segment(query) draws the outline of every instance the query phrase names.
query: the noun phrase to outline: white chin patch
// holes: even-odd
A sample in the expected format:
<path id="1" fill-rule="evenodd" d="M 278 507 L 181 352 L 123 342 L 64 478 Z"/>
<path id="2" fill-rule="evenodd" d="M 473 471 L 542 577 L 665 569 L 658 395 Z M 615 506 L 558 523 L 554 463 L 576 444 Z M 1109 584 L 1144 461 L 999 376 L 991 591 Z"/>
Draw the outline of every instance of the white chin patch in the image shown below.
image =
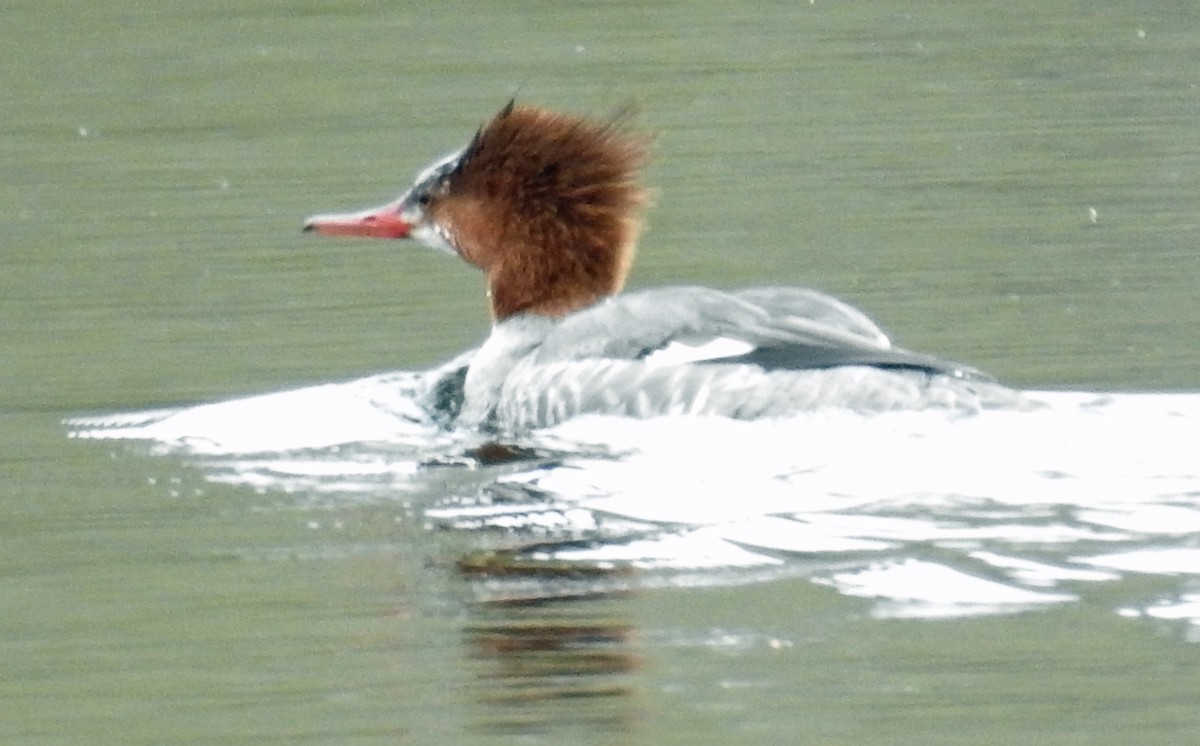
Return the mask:
<path id="1" fill-rule="evenodd" d="M 719 337 L 701 343 L 691 344 L 679 341 L 674 341 L 644 358 L 643 362 L 653 367 L 666 367 L 704 361 L 712 361 L 744 355 L 754 350 L 756 346 L 743 340 L 724 337 Z"/>
<path id="2" fill-rule="evenodd" d="M 427 223 L 420 223 L 413 229 L 411 234 L 413 238 L 434 249 L 452 255 L 457 255 L 457 251 L 450 241 L 448 234 L 437 226 Z"/>

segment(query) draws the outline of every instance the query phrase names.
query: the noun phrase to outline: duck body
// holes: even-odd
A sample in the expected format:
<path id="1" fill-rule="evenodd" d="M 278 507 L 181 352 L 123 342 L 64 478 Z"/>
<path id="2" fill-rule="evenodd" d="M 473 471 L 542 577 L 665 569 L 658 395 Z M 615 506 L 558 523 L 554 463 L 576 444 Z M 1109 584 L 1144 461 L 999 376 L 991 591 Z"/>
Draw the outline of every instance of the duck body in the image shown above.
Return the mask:
<path id="1" fill-rule="evenodd" d="M 835 299 L 810 289 L 764 287 L 728 292 L 699 287 L 676 287 L 633 292 L 606 300 L 559 320 L 529 314 L 500 322 L 466 367 L 458 423 L 510 431 L 553 425 L 580 414 L 644 417 L 667 415 L 713 415 L 745 419 L 786 416 L 828 407 L 867 412 L 937 407 L 971 412 L 982 408 L 1020 406 L 1021 396 L 972 368 L 894 347 L 866 316 Z"/>
<path id="2" fill-rule="evenodd" d="M 551 425 L 584 413 L 638 417 L 679 414 L 715 415 L 745 419 L 780 417 L 830 406 L 868 412 L 936 407 L 972 411 L 987 407 L 1023 407 L 1022 396 L 970 367 L 899 348 L 862 312 L 820 291 L 794 287 L 766 287 L 729 291 L 683 286 L 618 294 L 630 265 L 646 194 L 634 178 L 646 154 L 641 143 L 624 132 L 622 117 L 603 123 L 511 104 L 478 131 L 470 144 L 427 167 L 408 191 L 392 203 L 365 211 L 312 216 L 304 229 L 324 234 L 416 239 L 436 249 L 457 255 L 484 270 L 495 325 L 483 346 L 430 373 L 430 407 L 436 417 L 454 425 L 512 432 Z"/>

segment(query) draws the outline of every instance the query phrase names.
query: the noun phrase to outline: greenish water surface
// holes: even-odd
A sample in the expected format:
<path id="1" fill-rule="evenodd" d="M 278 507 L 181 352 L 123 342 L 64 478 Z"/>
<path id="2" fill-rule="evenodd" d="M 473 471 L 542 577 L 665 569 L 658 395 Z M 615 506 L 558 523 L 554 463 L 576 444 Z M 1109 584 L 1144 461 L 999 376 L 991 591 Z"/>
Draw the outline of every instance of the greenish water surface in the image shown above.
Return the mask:
<path id="1" fill-rule="evenodd" d="M 1116 617 L 1117 600 L 1025 616 L 937 622 L 872 620 L 858 603 L 800 580 L 730 588 L 661 590 L 540 610 L 537 623 L 609 630 L 614 678 L 602 691 L 555 691 L 553 663 L 537 688 L 510 687 L 515 661 L 495 652 L 529 613 L 476 604 L 451 560 L 470 538 L 425 530 L 419 493 L 386 505 L 312 505 L 301 496 L 211 484 L 176 459 L 67 439 L 62 417 L 216 399 L 439 362 L 483 337 L 488 329 L 480 279 L 469 267 L 407 245 L 317 241 L 298 232 L 305 213 L 379 203 L 433 157 L 460 144 L 507 98 L 598 113 L 632 100 L 657 146 L 649 180 L 658 192 L 632 285 L 809 283 L 863 306 L 906 346 L 971 362 L 1022 388 L 1195 390 L 1200 352 L 1200 9 L 1188 3 L 519 3 L 17 2 L 0 9 L 5 55 L 0 118 L 0 646 L 0 740 L 13 743 L 467 743 L 509 738 L 542 743 L 1183 743 L 1200 729 L 1200 651 L 1174 628 Z M 1153 598 L 1155 585 L 1122 584 L 1121 597 Z"/>

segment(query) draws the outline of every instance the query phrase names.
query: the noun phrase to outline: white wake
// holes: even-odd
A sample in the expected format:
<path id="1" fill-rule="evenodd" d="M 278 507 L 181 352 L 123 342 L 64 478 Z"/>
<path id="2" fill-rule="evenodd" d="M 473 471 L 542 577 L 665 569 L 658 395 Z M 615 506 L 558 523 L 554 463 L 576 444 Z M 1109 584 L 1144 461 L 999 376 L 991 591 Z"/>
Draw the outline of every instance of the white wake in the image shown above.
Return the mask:
<path id="1" fill-rule="evenodd" d="M 771 421 L 741 422 L 718 418 L 667 417 L 648 420 L 588 416 L 520 438 L 518 458 L 490 466 L 483 435 L 441 429 L 412 401 L 419 374 L 399 373 L 185 408 L 78 418 L 68 423 L 74 438 L 142 441 L 155 451 L 181 455 L 210 480 L 286 492 L 309 500 L 379 502 L 423 494 L 423 513 L 431 524 L 465 530 L 498 529 L 531 538 L 525 560 L 641 568 L 644 582 L 711 583 L 800 574 L 847 595 L 872 599 L 876 615 L 931 617 L 1003 613 L 1074 602 L 1094 587 L 1141 575 L 1169 578 L 1172 591 L 1150 598 L 1129 597 L 1114 613 L 1182 621 L 1200 637 L 1200 394 L 1029 393 L 1044 406 L 1031 411 L 988 411 L 971 415 L 931 411 L 863 415 L 831 410 Z M 427 477 L 448 468 L 461 469 L 450 495 Z"/>

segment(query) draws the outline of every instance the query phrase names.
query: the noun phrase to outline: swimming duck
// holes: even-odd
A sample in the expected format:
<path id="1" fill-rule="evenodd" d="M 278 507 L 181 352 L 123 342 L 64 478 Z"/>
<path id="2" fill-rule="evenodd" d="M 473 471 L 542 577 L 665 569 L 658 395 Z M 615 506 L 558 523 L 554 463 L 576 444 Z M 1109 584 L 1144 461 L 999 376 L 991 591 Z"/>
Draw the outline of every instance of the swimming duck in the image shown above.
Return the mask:
<path id="1" fill-rule="evenodd" d="M 430 373 L 429 407 L 453 425 L 515 431 L 552 425 L 582 413 L 641 417 L 682 414 L 751 418 L 780 417 L 830 406 L 868 412 L 936 407 L 968 410 L 1022 406 L 1022 397 L 974 368 L 893 346 L 888 336 L 864 313 L 818 290 L 796 287 L 761 287 L 732 291 L 686 286 L 620 293 L 631 265 L 648 196 L 638 177 L 647 159 L 647 141 L 631 132 L 626 114 L 594 119 L 509 103 L 478 130 L 468 144 L 428 165 L 400 197 L 384 205 L 356 212 L 312 215 L 303 229 L 323 235 L 413 239 L 479 267 L 485 275 L 493 325 L 484 344 Z"/>

